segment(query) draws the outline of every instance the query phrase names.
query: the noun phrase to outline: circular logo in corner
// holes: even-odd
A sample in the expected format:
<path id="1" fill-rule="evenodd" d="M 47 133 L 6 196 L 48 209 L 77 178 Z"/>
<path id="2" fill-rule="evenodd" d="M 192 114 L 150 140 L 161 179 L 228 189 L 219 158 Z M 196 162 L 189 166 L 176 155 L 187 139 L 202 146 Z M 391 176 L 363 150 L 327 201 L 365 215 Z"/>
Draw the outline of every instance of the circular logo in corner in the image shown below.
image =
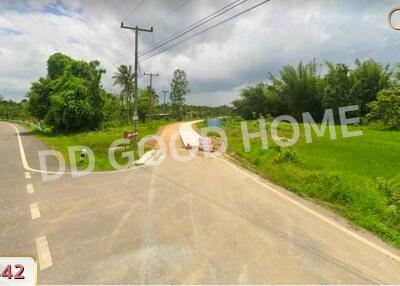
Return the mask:
<path id="1" fill-rule="evenodd" d="M 391 27 L 396 30 L 400 30 L 400 7 L 397 7 L 390 10 L 388 16 L 388 22 L 390 26 Z M 393 21 L 393 18 L 396 18 L 396 21 Z"/>

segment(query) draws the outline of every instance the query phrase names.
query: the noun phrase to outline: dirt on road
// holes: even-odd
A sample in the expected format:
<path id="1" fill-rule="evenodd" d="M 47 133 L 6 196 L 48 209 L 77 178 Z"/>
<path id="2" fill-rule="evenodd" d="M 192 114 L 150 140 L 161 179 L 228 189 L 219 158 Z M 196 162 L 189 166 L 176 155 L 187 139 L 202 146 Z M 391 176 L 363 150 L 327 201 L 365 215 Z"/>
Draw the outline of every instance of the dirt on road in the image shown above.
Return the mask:
<path id="1" fill-rule="evenodd" d="M 183 143 L 179 135 L 178 131 L 180 123 L 172 123 L 161 127 L 157 133 L 158 137 L 159 135 L 166 145 L 167 149 L 168 147 L 169 149 L 170 139 L 173 135 L 177 137 L 175 144 L 178 150 L 179 149 L 185 148 L 184 147 Z M 159 149 L 160 148 L 158 143 L 155 143 L 152 147 L 155 149 Z"/>

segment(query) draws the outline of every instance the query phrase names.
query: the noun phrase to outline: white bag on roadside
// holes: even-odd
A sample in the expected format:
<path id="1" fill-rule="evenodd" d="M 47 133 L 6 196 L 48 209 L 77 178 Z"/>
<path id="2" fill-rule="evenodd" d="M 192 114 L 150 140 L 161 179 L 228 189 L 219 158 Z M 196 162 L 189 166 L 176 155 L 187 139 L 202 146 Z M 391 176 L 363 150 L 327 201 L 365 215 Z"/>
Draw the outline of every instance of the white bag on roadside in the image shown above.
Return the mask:
<path id="1" fill-rule="evenodd" d="M 199 140 L 199 148 L 201 151 L 208 152 L 212 152 L 213 148 L 212 147 L 212 143 L 210 138 L 206 137 L 200 137 Z"/>

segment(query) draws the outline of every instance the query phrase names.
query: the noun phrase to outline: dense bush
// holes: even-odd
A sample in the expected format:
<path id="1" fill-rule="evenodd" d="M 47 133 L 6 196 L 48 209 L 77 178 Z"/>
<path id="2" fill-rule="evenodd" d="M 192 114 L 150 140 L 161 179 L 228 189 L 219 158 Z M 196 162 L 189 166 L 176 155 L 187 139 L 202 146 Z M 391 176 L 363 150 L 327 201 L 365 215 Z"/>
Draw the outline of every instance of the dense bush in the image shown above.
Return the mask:
<path id="1" fill-rule="evenodd" d="M 44 119 L 58 131 L 69 132 L 87 129 L 95 129 L 100 125 L 103 119 L 104 91 L 100 86 L 101 76 L 105 71 L 101 69 L 98 61 L 87 62 L 74 60 L 67 56 L 58 53 L 51 56 L 48 61 L 48 73 L 46 78 L 40 78 L 38 82 L 33 83 L 28 94 L 29 100 L 29 109 L 32 114 L 39 119 Z"/>
<path id="2" fill-rule="evenodd" d="M 372 102 L 368 105 L 371 111 L 366 117 L 370 120 L 377 120 L 382 122 L 385 127 L 395 129 L 400 129 L 400 90 L 384 90 L 379 93 L 377 100 Z"/>

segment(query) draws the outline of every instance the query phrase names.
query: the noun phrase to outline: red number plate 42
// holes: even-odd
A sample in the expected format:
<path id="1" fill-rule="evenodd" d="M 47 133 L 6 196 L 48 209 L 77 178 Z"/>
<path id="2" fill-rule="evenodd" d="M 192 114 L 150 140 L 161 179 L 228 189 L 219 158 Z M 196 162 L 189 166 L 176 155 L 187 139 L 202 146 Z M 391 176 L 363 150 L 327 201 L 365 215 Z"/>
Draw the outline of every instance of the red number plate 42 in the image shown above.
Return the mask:
<path id="1" fill-rule="evenodd" d="M 35 259 L 31 257 L 0 257 L 0 285 L 21 286 L 37 286 L 37 264 Z"/>

